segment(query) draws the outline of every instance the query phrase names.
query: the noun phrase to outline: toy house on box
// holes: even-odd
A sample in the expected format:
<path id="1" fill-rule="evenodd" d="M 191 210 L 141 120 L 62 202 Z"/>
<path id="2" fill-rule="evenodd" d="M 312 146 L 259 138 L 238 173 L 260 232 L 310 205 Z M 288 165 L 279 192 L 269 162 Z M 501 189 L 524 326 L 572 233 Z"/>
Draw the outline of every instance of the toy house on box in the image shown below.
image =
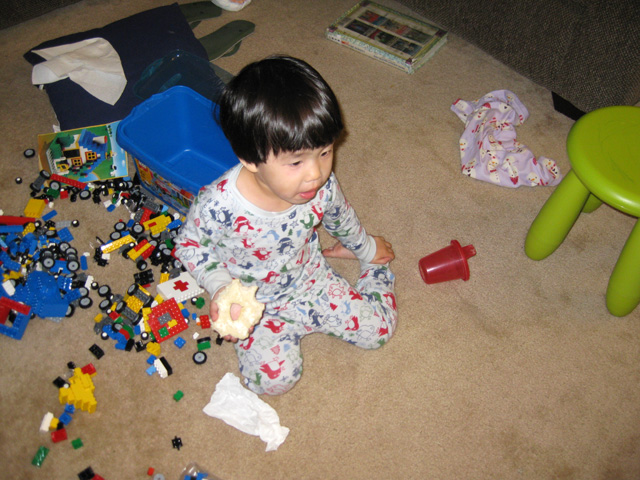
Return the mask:
<path id="1" fill-rule="evenodd" d="M 40 167 L 48 172 L 84 182 L 95 181 L 127 176 L 128 172 L 125 151 L 115 142 L 115 132 L 119 121 L 110 124 L 46 134 L 38 135 L 38 147 L 40 163 Z"/>

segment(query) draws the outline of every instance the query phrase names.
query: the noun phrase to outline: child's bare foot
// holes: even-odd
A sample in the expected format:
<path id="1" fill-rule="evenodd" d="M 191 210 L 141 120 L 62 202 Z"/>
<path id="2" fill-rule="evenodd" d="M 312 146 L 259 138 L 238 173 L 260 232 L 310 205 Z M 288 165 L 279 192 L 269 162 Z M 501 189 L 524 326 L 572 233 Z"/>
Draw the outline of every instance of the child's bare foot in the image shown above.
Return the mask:
<path id="1" fill-rule="evenodd" d="M 353 252 L 346 248 L 338 241 L 336 244 L 323 250 L 322 253 L 325 257 L 337 258 L 350 259 L 355 259 L 356 257 Z"/>

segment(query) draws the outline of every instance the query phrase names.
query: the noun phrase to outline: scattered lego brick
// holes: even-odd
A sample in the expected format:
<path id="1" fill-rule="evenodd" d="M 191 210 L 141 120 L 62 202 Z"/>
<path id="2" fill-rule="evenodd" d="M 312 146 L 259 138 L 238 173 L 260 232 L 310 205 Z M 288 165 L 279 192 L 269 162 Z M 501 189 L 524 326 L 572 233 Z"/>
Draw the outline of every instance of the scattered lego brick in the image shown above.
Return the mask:
<path id="1" fill-rule="evenodd" d="M 91 376 L 96 374 L 85 373 L 79 368 L 75 368 L 73 376 L 69 380 L 69 385 L 66 389 L 65 387 L 59 389 L 59 400 L 61 404 L 69 403 L 82 410 L 91 413 L 95 412 L 97 406 L 97 402 L 93 393 L 95 389 Z"/>
<path id="2" fill-rule="evenodd" d="M 49 452 L 49 449 L 41 445 L 33 458 L 31 464 L 39 468 L 41 467 L 45 459 Z"/>
<path id="3" fill-rule="evenodd" d="M 180 449 L 183 445 L 182 439 L 181 438 L 176 436 L 172 441 L 173 448 L 180 450 Z"/>
<path id="4" fill-rule="evenodd" d="M 51 438 L 54 444 L 62 441 L 67 440 L 67 433 L 65 428 L 60 428 L 50 433 L 51 434 Z"/>

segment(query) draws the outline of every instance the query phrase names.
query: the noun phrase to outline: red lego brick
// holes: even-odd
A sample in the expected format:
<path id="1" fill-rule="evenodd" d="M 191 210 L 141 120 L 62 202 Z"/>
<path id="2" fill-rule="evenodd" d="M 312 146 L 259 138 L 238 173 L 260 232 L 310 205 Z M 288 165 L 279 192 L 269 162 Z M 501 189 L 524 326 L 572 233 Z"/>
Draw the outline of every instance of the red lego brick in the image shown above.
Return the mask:
<path id="1" fill-rule="evenodd" d="M 35 218 L 30 217 L 16 216 L 0 216 L 0 224 L 5 225 L 23 225 L 34 222 Z"/>
<path id="2" fill-rule="evenodd" d="M 66 429 L 62 428 L 51 432 L 51 438 L 54 443 L 57 443 L 61 441 L 67 440 L 67 434 Z"/>
<path id="3" fill-rule="evenodd" d="M 180 307 L 175 299 L 171 298 L 152 308 L 148 321 L 149 326 L 157 342 L 160 343 L 187 329 L 188 325 L 183 315 Z M 162 322 L 160 317 L 167 315 L 176 323 L 172 326 L 167 326 L 168 322 Z"/>
<path id="4" fill-rule="evenodd" d="M 52 174 L 50 179 L 51 181 L 55 181 L 79 188 L 79 189 L 84 190 L 87 186 L 87 184 L 67 177 L 56 174 Z"/>
<path id="5" fill-rule="evenodd" d="M 210 319 L 208 315 L 202 315 L 199 317 L 201 329 L 202 328 L 205 329 L 207 329 L 211 327 L 211 324 Z"/>
<path id="6" fill-rule="evenodd" d="M 96 374 L 96 370 L 93 364 L 91 363 L 88 364 L 81 368 L 82 373 L 90 375 L 92 375 Z"/>

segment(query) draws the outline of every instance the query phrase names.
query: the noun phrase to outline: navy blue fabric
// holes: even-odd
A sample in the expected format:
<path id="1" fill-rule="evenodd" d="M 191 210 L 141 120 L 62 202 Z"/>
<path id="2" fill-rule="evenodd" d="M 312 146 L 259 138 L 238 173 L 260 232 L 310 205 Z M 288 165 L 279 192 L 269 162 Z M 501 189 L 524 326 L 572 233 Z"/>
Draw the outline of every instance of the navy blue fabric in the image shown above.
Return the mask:
<path id="1" fill-rule="evenodd" d="M 107 39 L 118 53 L 127 79 L 127 85 L 120 99 L 112 106 L 98 99 L 67 78 L 44 86 L 62 130 L 81 128 L 121 120 L 129 114 L 132 108 L 143 101 L 134 94 L 133 88 L 146 67 L 156 60 L 177 49 L 189 52 L 208 61 L 207 51 L 195 36 L 177 3 L 142 12 L 112 23 L 103 27 L 69 35 L 44 42 L 24 54 L 24 58 L 33 65 L 43 62 L 43 58 L 32 52 L 32 50 L 73 43 L 96 37 Z"/>

